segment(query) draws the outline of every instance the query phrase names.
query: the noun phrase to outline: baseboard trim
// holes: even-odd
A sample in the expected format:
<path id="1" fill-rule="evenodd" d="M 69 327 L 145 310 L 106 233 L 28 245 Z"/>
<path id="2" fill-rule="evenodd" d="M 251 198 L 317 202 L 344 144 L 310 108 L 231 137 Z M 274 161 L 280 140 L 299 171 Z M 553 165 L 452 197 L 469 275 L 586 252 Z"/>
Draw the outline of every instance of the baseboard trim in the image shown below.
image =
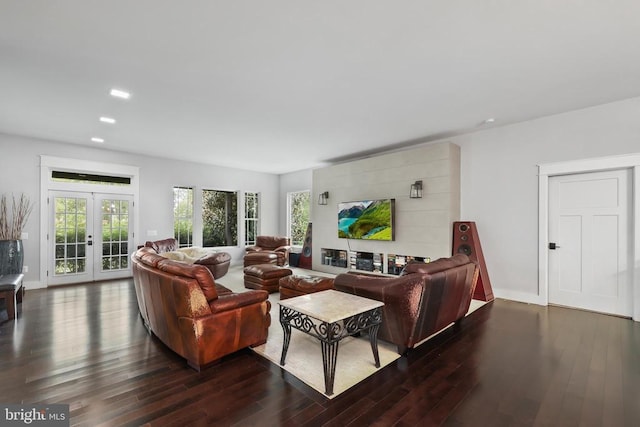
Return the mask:
<path id="1" fill-rule="evenodd" d="M 28 290 L 43 289 L 47 288 L 47 286 L 41 282 L 39 281 L 24 281 L 23 284 L 24 288 L 28 291 Z"/>
<path id="2" fill-rule="evenodd" d="M 546 300 L 541 296 L 528 293 L 524 292 L 507 290 L 503 289 L 498 289 L 493 287 L 494 297 L 519 302 L 544 306 L 548 305 Z"/>

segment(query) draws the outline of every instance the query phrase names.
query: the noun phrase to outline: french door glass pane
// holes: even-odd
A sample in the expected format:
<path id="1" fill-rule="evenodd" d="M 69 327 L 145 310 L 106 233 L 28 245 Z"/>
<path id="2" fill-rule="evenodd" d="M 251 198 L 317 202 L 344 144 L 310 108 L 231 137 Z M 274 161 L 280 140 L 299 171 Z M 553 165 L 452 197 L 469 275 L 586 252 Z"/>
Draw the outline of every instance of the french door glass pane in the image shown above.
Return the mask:
<path id="1" fill-rule="evenodd" d="M 101 265 L 102 271 L 108 271 L 124 269 L 128 268 L 129 210 L 129 202 L 125 200 L 108 200 L 106 199 L 102 201 L 101 209 L 102 215 L 102 260 Z"/>
<path id="2" fill-rule="evenodd" d="M 86 264 L 85 254 L 86 250 L 86 223 L 87 207 L 85 198 L 61 197 L 54 198 L 55 236 L 55 264 L 54 275 L 58 276 L 63 275 L 76 274 L 85 272 Z"/>

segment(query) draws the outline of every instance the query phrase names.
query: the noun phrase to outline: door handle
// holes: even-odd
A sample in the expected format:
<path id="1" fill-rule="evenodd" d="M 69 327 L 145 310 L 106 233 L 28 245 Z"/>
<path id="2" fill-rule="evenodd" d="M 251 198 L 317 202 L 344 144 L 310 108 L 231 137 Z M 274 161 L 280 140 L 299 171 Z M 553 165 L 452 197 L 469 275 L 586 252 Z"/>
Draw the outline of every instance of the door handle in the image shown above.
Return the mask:
<path id="1" fill-rule="evenodd" d="M 558 249 L 556 248 L 560 248 L 561 247 L 554 242 L 550 242 L 548 245 L 548 249 L 553 250 Z"/>
<path id="2" fill-rule="evenodd" d="M 87 243 L 88 246 L 92 246 L 92 241 L 90 240 L 88 240 Z"/>

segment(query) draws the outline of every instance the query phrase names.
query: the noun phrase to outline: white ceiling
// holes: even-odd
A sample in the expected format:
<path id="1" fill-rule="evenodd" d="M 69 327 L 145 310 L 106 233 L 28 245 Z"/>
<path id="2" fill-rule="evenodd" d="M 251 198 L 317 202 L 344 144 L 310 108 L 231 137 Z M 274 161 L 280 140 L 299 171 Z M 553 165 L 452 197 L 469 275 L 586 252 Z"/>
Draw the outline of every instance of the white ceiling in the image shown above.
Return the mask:
<path id="1" fill-rule="evenodd" d="M 105 138 L 104 148 L 275 173 L 294 171 L 404 145 L 477 130 L 484 119 L 495 117 L 498 126 L 640 95 L 640 1 L 556 0 L 521 1 L 497 0 L 323 0 L 233 0 L 111 0 L 0 0 L 0 132 L 92 146 L 93 135 Z M 133 94 L 129 102 L 111 98 L 107 92 L 113 87 L 127 89 Z M 117 118 L 115 126 L 98 122 L 101 114 Z"/>

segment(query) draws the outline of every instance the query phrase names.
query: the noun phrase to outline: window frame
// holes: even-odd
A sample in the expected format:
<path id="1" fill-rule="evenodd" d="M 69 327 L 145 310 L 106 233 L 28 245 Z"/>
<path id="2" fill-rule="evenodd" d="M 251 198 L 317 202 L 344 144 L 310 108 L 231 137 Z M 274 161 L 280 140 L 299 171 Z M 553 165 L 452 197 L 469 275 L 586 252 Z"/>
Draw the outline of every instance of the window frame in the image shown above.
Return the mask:
<path id="1" fill-rule="evenodd" d="M 243 217 L 244 223 L 244 234 L 243 241 L 245 246 L 252 246 L 256 244 L 255 238 L 260 234 L 260 210 L 261 212 L 260 203 L 261 198 L 259 192 L 255 192 L 245 191 L 244 194 L 244 213 Z M 255 199 L 255 217 L 248 217 L 248 207 L 249 200 L 252 200 Z M 255 223 L 255 232 L 253 241 L 248 240 L 248 235 L 250 228 L 249 223 L 251 222 Z"/>
<path id="2" fill-rule="evenodd" d="M 202 188 L 200 192 L 201 198 L 200 210 L 201 226 L 200 234 L 202 239 L 202 247 L 212 248 L 239 247 L 240 219 L 239 205 L 240 201 L 240 191 L 236 190 L 225 190 L 206 188 Z M 235 223 L 229 231 L 235 234 L 231 236 L 233 240 L 232 244 L 218 245 L 208 245 L 205 241 L 205 232 L 207 224 L 205 217 L 206 196 L 204 194 L 208 192 L 231 194 L 235 196 L 235 209 L 230 209 L 228 213 L 234 215 L 235 219 Z M 225 228 L 230 226 L 229 224 Z"/>
<path id="3" fill-rule="evenodd" d="M 194 187 L 180 186 L 173 186 L 173 193 L 174 197 L 173 220 L 174 236 L 178 243 L 178 247 L 192 247 L 194 244 L 194 221 L 195 205 L 194 203 L 195 191 Z M 176 190 L 187 190 L 190 194 L 190 216 L 176 216 L 176 211 L 181 199 L 176 200 Z M 181 221 L 185 221 L 190 227 L 190 239 L 188 235 L 186 244 L 181 244 L 180 233 L 176 225 Z"/>

